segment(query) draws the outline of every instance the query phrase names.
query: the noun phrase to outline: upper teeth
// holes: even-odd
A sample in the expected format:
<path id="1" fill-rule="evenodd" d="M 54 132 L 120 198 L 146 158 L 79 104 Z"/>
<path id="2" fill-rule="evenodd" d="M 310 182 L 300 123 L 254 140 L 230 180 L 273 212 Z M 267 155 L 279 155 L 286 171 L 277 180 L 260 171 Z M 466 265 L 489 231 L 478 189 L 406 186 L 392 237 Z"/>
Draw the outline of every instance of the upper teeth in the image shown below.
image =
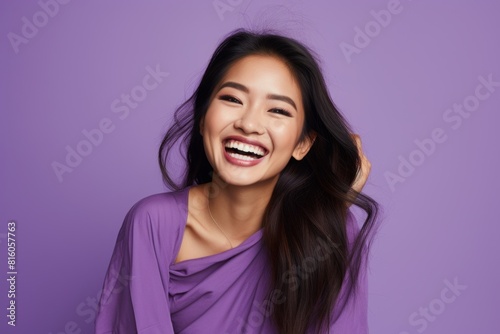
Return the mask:
<path id="1" fill-rule="evenodd" d="M 258 155 L 263 156 L 265 153 L 264 149 L 258 146 L 251 145 L 234 140 L 228 140 L 225 145 L 226 148 L 233 148 L 237 149 L 241 151 L 248 152 Z"/>

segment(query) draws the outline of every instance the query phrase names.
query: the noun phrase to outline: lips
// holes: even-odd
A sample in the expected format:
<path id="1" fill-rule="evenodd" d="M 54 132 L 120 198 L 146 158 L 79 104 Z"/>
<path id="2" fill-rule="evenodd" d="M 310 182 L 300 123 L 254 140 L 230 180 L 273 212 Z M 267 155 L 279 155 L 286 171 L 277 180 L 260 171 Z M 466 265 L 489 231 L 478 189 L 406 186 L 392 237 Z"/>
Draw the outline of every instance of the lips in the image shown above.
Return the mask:
<path id="1" fill-rule="evenodd" d="M 260 162 L 262 158 L 268 154 L 269 150 L 265 146 L 260 143 L 256 141 L 241 137 L 237 136 L 232 136 L 224 139 L 223 141 L 226 159 L 227 157 L 230 162 L 240 165 L 253 165 L 256 163 Z"/>

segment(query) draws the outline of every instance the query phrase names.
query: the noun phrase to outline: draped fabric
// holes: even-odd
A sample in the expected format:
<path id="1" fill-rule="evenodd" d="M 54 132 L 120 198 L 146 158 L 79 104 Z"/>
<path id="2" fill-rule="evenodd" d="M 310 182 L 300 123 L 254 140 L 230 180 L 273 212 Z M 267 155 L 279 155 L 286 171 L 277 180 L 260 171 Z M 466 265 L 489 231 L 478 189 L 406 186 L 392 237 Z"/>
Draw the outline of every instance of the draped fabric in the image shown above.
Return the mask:
<path id="1" fill-rule="evenodd" d="M 201 334 L 228 334 L 251 333 L 274 334 L 277 330 L 272 323 L 270 315 L 265 312 L 265 305 L 275 300 L 266 300 L 269 285 L 270 271 L 262 239 L 262 228 L 256 232 L 235 248 L 213 255 L 174 263 L 181 244 L 187 218 L 188 196 L 190 187 L 179 191 L 152 195 L 138 201 L 128 212 L 120 229 L 104 281 L 95 326 L 95 334 Z M 361 270 L 360 289 L 331 328 L 329 333 L 367 334 L 367 294 L 366 267 Z M 348 228 L 350 237 L 359 229 L 351 215 Z"/>

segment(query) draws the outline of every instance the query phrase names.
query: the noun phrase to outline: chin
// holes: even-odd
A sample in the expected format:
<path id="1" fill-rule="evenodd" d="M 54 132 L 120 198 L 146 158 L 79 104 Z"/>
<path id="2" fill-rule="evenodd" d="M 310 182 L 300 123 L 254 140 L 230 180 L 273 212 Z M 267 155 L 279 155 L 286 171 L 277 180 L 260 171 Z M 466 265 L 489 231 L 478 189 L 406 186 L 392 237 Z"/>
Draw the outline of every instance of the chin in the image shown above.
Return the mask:
<path id="1" fill-rule="evenodd" d="M 233 173 L 224 173 L 222 170 L 222 173 L 217 173 L 218 177 L 224 185 L 228 185 L 240 187 L 259 186 L 273 184 L 277 181 L 279 175 L 268 177 L 253 175 L 240 175 L 235 175 L 233 171 Z M 250 174 L 250 171 L 243 173 L 246 174 Z"/>

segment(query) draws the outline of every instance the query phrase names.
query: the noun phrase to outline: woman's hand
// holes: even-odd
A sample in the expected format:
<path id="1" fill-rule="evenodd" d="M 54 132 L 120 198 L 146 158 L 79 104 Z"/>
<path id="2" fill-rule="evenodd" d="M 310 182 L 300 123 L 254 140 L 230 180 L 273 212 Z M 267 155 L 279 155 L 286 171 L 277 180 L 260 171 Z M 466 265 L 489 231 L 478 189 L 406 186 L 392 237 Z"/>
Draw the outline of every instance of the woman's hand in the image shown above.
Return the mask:
<path id="1" fill-rule="evenodd" d="M 367 181 L 371 168 L 371 164 L 367 157 L 363 154 L 360 136 L 356 134 L 351 134 L 356 143 L 358 150 L 361 162 L 361 167 L 357 174 L 355 181 L 353 182 L 352 189 L 357 192 L 360 193 Z"/>

